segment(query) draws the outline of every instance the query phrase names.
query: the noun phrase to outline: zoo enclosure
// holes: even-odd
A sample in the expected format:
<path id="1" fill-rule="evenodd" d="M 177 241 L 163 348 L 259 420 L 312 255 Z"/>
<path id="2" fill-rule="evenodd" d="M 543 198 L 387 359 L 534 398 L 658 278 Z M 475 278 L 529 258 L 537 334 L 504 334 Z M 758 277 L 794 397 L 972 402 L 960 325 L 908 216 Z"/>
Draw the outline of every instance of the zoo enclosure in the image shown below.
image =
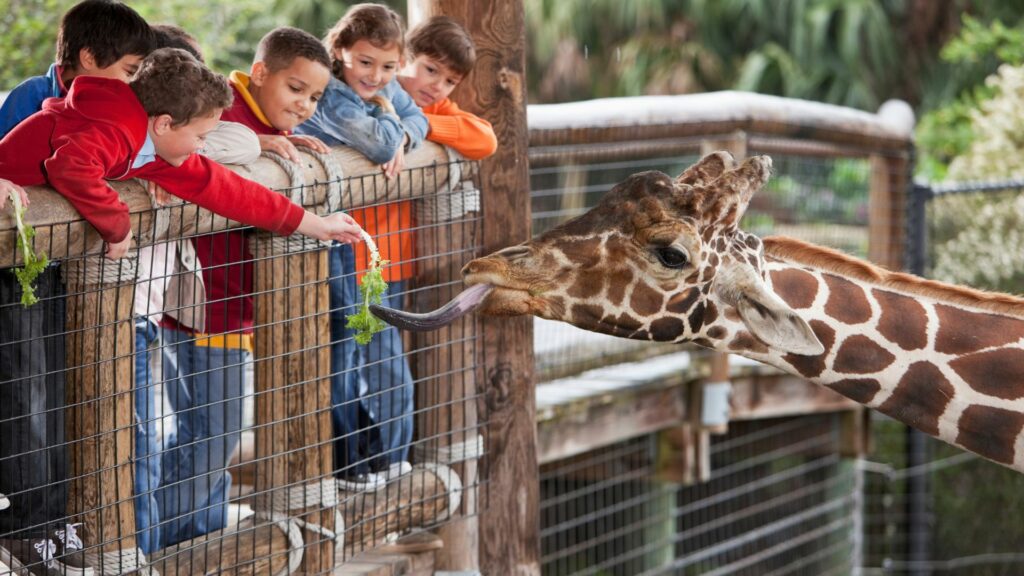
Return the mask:
<path id="1" fill-rule="evenodd" d="M 542 561 L 545 574 L 845 573 L 862 566 L 874 546 L 868 533 L 876 528 L 905 531 L 904 515 L 874 515 L 862 463 L 871 439 L 866 414 L 855 404 L 818 387 L 739 358 L 705 354 L 693 348 L 613 340 L 536 319 L 535 333 L 538 380 L 538 451 L 542 467 Z M 816 103 L 760 95 L 728 92 L 696 95 L 611 99 L 529 108 L 531 191 L 535 234 L 586 210 L 613 185 L 632 173 L 657 168 L 673 177 L 709 150 L 727 149 L 737 157 L 768 153 L 774 160 L 774 176 L 754 198 L 741 226 L 759 235 L 784 234 L 849 252 L 895 269 L 901 268 L 906 238 L 904 213 L 913 159 L 909 107 L 888 103 L 877 115 Z M 731 421 L 721 418 L 723 386 L 731 391 Z"/>

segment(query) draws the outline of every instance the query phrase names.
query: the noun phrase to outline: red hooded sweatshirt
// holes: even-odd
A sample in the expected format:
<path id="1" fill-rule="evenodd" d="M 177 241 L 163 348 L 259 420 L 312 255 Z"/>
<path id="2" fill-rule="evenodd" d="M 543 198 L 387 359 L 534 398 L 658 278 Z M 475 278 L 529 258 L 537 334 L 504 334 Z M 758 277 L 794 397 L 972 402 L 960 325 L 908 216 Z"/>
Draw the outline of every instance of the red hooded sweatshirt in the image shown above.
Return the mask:
<path id="1" fill-rule="evenodd" d="M 159 158 L 133 171 L 130 166 L 147 137 L 148 116 L 130 87 L 119 80 L 83 76 L 76 78 L 64 100 L 53 98 L 45 101 L 42 110 L 23 121 L 0 141 L 0 176 L 22 186 L 49 185 L 66 197 L 83 218 L 90 222 L 107 242 L 121 241 L 127 236 L 130 226 L 128 207 L 105 180 L 123 180 L 137 177 L 154 182 L 172 194 L 233 220 L 285 235 L 293 233 L 303 217 L 305 211 L 285 197 L 238 175 L 204 157 L 193 154 L 178 168 Z"/>

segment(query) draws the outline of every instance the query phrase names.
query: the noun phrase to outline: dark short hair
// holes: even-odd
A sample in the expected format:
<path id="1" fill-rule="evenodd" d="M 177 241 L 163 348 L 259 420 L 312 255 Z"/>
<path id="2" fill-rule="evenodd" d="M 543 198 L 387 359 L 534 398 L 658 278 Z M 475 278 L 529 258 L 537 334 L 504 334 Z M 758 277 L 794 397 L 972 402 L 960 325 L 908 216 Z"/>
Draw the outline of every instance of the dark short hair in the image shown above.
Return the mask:
<path id="1" fill-rule="evenodd" d="M 77 68 L 80 64 L 78 55 L 82 49 L 89 49 L 99 67 L 108 67 L 127 55 L 145 56 L 154 49 L 155 39 L 150 26 L 138 13 L 123 3 L 111 0 L 83 0 L 65 13 L 59 25 L 56 48 L 56 60 L 61 66 Z"/>
<path id="2" fill-rule="evenodd" d="M 329 30 L 324 40 L 324 45 L 333 61 L 335 48 L 349 49 L 360 40 L 365 40 L 377 48 L 385 49 L 393 45 L 397 46 L 400 54 L 405 54 L 404 21 L 397 13 L 386 6 L 370 3 L 362 3 L 351 6 L 344 16 Z M 341 72 L 336 61 L 333 73 L 337 76 Z"/>
<path id="3" fill-rule="evenodd" d="M 321 64 L 330 71 L 331 65 L 330 57 L 326 49 L 319 39 L 305 31 L 292 27 L 278 27 L 263 36 L 258 45 L 253 62 L 262 61 L 271 73 L 289 67 L 295 59 L 299 57 Z"/>
<path id="4" fill-rule="evenodd" d="M 174 48 L 162 48 L 154 51 L 144 59 L 139 69 L 129 82 L 131 88 L 150 117 L 166 114 L 170 115 L 174 126 L 185 124 L 196 118 L 208 116 L 216 110 L 223 110 L 232 104 L 232 93 L 225 77 L 212 71 L 186 51 Z"/>
<path id="5" fill-rule="evenodd" d="M 468 32 L 457 22 L 448 16 L 434 16 L 416 27 L 409 33 L 407 40 L 410 54 L 414 57 L 424 55 L 440 62 L 464 77 L 471 72 L 476 61 L 476 53 L 474 43 Z"/>
<path id="6" fill-rule="evenodd" d="M 155 49 L 162 48 L 176 48 L 184 50 L 201 62 L 204 62 L 203 54 L 197 48 L 198 43 L 194 37 L 182 28 L 173 24 L 162 23 L 151 25 L 155 36 Z"/>

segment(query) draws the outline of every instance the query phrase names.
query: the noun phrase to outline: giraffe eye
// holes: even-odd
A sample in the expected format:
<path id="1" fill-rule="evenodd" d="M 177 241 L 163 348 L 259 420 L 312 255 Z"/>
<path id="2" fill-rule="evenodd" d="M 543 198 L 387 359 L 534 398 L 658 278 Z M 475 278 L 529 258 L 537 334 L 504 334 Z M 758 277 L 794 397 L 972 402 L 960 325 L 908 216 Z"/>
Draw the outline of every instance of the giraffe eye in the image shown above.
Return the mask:
<path id="1" fill-rule="evenodd" d="M 672 246 L 666 246 L 664 247 L 659 247 L 655 249 L 655 254 L 661 264 L 669 268 L 676 269 L 680 269 L 686 267 L 689 262 L 688 254 L 684 251 Z"/>

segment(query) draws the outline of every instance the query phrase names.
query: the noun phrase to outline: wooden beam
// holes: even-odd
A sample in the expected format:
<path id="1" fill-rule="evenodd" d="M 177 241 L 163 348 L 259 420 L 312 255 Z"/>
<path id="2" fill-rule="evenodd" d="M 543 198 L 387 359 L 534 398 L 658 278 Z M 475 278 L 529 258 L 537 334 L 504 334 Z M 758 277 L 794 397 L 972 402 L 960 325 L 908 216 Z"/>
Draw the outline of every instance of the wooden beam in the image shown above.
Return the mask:
<path id="1" fill-rule="evenodd" d="M 532 325 L 530 318 L 505 319 L 482 318 L 485 371 L 480 377 L 488 408 L 487 459 L 488 497 L 479 521 L 480 569 L 485 574 L 539 575 L 539 494 L 534 393 Z M 530 210 L 527 150 L 524 6 L 522 0 L 483 2 L 471 0 L 420 0 L 409 5 L 419 15 L 445 14 L 462 23 L 474 38 L 478 57 L 475 69 L 459 85 L 453 97 L 462 107 L 491 121 L 500 144 L 497 153 L 482 164 L 487 184 L 482 201 L 484 211 L 483 250 L 487 253 L 530 238 Z"/>
<path id="2" fill-rule="evenodd" d="M 448 152 L 435 143 L 427 143 L 406 156 L 406 168 L 414 168 L 400 178 L 389 181 L 384 178 L 378 166 L 369 162 L 363 155 L 347 147 L 335 147 L 331 155 L 345 177 L 351 177 L 343 184 L 340 205 L 348 209 L 401 199 L 410 199 L 433 195 L 437 184 L 448 181 Z M 27 187 L 32 204 L 26 214 L 26 222 L 36 229 L 35 246 L 45 251 L 51 259 L 62 259 L 83 254 L 101 254 L 102 242 L 94 228 L 82 219 L 67 200 L 53 189 L 46 187 Z M 137 246 L 151 245 L 162 240 L 241 227 L 239 223 L 227 220 L 195 205 L 182 203 L 165 209 L 169 216 L 169 227 L 160 233 L 154 234 L 154 214 L 150 198 L 142 186 L 136 181 L 110 182 L 132 213 L 131 222 Z M 292 181 L 281 166 L 265 157 L 252 164 L 245 166 L 227 166 L 235 172 L 275 190 L 288 190 Z M 324 209 L 327 186 L 312 186 L 316 182 L 325 182 L 328 178 L 319 161 L 303 151 L 302 172 L 308 185 L 303 192 L 302 205 L 312 209 Z M 21 252 L 15 249 L 16 235 L 15 220 L 12 211 L 4 210 L 0 212 L 0 269 L 21 263 Z M 475 169 L 475 164 L 467 163 L 462 166 L 464 172 Z"/>

